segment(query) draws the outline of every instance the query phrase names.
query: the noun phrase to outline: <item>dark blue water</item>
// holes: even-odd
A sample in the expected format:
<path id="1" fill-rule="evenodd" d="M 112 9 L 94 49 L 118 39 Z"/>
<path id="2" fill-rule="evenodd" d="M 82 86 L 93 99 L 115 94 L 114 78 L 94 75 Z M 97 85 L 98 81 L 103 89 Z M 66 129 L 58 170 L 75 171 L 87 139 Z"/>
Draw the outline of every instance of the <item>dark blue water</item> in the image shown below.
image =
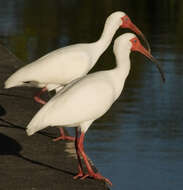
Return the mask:
<path id="1" fill-rule="evenodd" d="M 57 1 L 42 0 L 38 1 L 9 0 L 5 1 L 0 0 L 0 42 L 6 46 L 22 60 L 27 63 L 57 48 L 65 46 L 72 43 L 85 42 L 89 42 L 97 40 L 101 34 L 106 17 L 112 12 L 116 10 L 120 10 L 124 11 L 128 14 L 135 24 L 139 26 L 150 42 L 152 49 L 152 53 L 163 67 L 166 77 L 166 85 L 163 84 L 157 69 L 152 63 L 143 56 L 137 53 L 131 53 L 132 66 L 130 74 L 127 79 L 122 95 L 105 116 L 95 122 L 88 131 L 86 141 L 86 148 L 87 152 L 101 173 L 112 181 L 113 185 L 112 189 L 117 190 L 125 189 L 128 190 L 152 190 L 156 189 L 161 190 L 182 190 L 183 182 L 183 121 L 182 117 L 183 109 L 183 52 L 183 1 L 164 0 L 160 1 L 156 0 L 152 1 L 144 0 L 123 0 L 94 1 L 75 0 L 69 1 L 65 0 Z M 93 70 L 94 71 L 112 68 L 115 64 L 111 46 L 108 50 L 101 58 Z M 126 31 L 119 30 L 115 36 L 115 38 Z"/>

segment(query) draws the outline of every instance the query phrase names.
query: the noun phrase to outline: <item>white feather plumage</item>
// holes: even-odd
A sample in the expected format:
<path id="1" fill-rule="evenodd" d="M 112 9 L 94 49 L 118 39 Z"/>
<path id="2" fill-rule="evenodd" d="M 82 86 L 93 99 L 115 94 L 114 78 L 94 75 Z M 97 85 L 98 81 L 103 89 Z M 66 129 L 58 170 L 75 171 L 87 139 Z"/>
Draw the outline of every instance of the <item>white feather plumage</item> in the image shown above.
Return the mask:
<path id="1" fill-rule="evenodd" d="M 114 47 L 114 53 L 116 57 L 117 65 L 115 69 L 107 71 L 102 71 L 90 74 L 84 77 L 77 81 L 72 85 L 69 86 L 66 90 L 62 90 L 55 95 L 46 105 L 44 105 L 27 126 L 27 134 L 31 135 L 40 130 L 48 126 L 80 127 L 82 132 L 86 132 L 89 127 L 93 121 L 105 114 L 114 102 L 120 95 L 124 85 L 125 80 L 128 75 L 130 68 L 130 60 L 129 56 L 132 44 L 129 40 L 135 36 L 134 34 L 128 33 L 119 37 L 115 40 Z"/>
<path id="2" fill-rule="evenodd" d="M 95 64 L 100 56 L 104 52 L 111 42 L 113 36 L 122 23 L 121 17 L 125 16 L 125 13 L 121 12 L 115 12 L 108 17 L 105 24 L 103 32 L 100 39 L 96 42 L 92 43 L 80 44 L 71 45 L 63 48 L 58 49 L 23 67 L 18 70 L 7 79 L 5 83 L 5 88 L 9 88 L 17 86 L 34 86 L 42 88 L 45 87 L 49 90 L 48 91 L 58 87 L 62 85 L 63 86 L 74 80 L 87 74 Z"/>

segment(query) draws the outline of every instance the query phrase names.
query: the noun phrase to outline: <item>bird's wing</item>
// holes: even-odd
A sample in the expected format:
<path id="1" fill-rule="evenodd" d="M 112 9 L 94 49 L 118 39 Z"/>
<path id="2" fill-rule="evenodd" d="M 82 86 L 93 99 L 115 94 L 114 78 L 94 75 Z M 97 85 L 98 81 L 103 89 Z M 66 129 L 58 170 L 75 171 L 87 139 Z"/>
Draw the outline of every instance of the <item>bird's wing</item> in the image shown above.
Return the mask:
<path id="1" fill-rule="evenodd" d="M 45 84 L 49 83 L 56 84 L 60 84 L 64 85 L 70 82 L 75 79 L 84 75 L 89 71 L 90 67 L 90 58 L 86 50 L 85 52 L 85 48 L 80 47 L 78 43 L 78 47 L 77 45 L 59 49 L 50 53 L 34 62 L 27 65 L 23 67 L 17 71 L 12 75 L 11 75 L 5 83 L 5 87 L 10 87 L 22 85 L 26 82 L 34 82 L 34 84 L 38 83 Z"/>
<path id="2" fill-rule="evenodd" d="M 84 77 L 80 77 L 72 81 L 63 87 L 64 86 L 58 86 L 54 89 L 51 90 L 56 90 L 56 95 L 54 96 L 59 96 L 64 93 L 69 89 L 80 80 L 86 76 L 82 76 Z"/>
<path id="3" fill-rule="evenodd" d="M 94 120 L 98 118 L 104 114 L 110 107 L 114 101 L 115 97 L 113 88 L 111 84 L 104 75 L 105 75 L 105 71 L 103 72 L 99 72 L 92 74 L 88 75 L 79 81 L 66 91 L 64 93 L 58 92 L 56 96 L 51 99 L 47 104 L 43 106 L 40 110 L 34 117 L 28 126 L 28 134 L 32 135 L 31 134 L 48 126 L 73 126 L 78 124 L 83 121 Z"/>

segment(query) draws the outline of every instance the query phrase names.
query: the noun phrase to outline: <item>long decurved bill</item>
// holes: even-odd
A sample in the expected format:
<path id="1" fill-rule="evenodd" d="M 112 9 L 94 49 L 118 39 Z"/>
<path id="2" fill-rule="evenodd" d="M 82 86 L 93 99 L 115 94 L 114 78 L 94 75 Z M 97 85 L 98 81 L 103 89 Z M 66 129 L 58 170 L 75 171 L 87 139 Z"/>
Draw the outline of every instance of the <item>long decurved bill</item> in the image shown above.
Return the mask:
<path id="1" fill-rule="evenodd" d="M 164 73 L 161 67 L 158 63 L 156 59 L 150 54 L 151 53 L 147 51 L 141 44 L 137 37 L 135 37 L 129 41 L 133 42 L 132 43 L 132 47 L 131 50 L 133 51 L 137 51 L 141 53 L 147 57 L 154 63 L 155 63 L 157 68 L 158 68 L 159 71 L 163 82 L 165 82 L 165 78 Z"/>
<path id="2" fill-rule="evenodd" d="M 126 15 L 121 18 L 122 22 L 122 23 L 121 27 L 124 28 L 128 28 L 135 32 L 137 34 L 142 37 L 147 46 L 148 51 L 151 52 L 151 49 L 149 44 L 145 36 L 144 35 L 136 25 L 134 24 L 133 23 L 127 15 Z"/>

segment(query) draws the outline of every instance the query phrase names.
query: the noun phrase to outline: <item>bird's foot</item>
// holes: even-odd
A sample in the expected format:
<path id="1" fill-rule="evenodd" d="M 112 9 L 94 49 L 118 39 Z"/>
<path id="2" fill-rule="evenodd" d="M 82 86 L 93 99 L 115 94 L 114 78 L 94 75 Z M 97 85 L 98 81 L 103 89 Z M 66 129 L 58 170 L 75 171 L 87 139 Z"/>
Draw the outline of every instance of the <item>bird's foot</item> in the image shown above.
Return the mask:
<path id="1" fill-rule="evenodd" d="M 75 137 L 64 135 L 65 136 L 61 136 L 53 139 L 54 142 L 62 140 L 75 141 Z"/>
<path id="2" fill-rule="evenodd" d="M 43 105 L 47 104 L 45 103 L 47 102 L 43 100 L 37 96 L 34 96 L 34 100 L 39 103 Z"/>
<path id="3" fill-rule="evenodd" d="M 77 179 L 83 177 L 84 175 L 84 173 L 82 171 L 80 172 L 75 176 L 74 175 L 73 179 Z"/>
<path id="4" fill-rule="evenodd" d="M 93 173 L 89 174 L 86 174 L 79 179 L 83 179 L 82 180 L 88 177 L 90 177 L 98 180 L 102 180 L 109 184 L 111 187 L 112 185 L 112 184 L 110 180 L 104 177 L 99 173 Z"/>

